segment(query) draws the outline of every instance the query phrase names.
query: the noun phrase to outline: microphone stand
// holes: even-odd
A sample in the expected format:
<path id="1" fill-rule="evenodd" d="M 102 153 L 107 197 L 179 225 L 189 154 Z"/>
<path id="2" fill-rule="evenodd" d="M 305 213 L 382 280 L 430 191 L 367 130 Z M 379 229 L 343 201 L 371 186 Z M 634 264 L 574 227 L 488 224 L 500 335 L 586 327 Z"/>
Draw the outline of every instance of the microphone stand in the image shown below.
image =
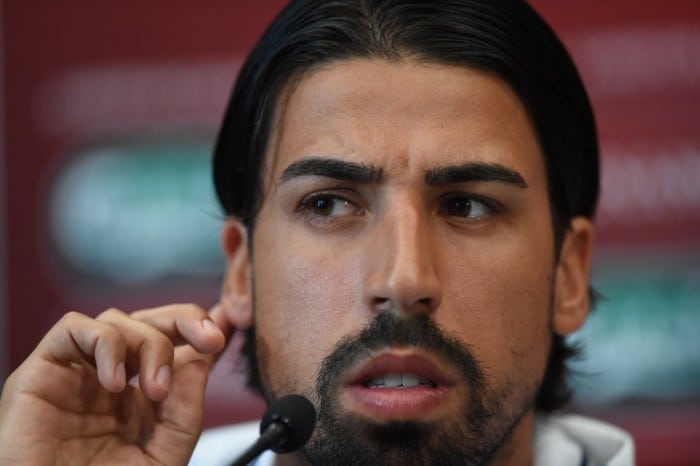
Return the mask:
<path id="1" fill-rule="evenodd" d="M 264 451 L 280 442 L 287 434 L 287 429 L 282 423 L 271 423 L 254 444 L 249 447 L 231 466 L 246 466 Z"/>
<path id="2" fill-rule="evenodd" d="M 256 442 L 241 454 L 230 466 L 246 466 L 264 451 L 270 449 L 278 453 L 285 453 L 297 450 L 302 447 L 310 439 L 316 420 L 316 412 L 310 401 L 302 396 L 298 395 L 288 395 L 278 400 L 270 405 L 261 420 L 261 432 Z"/>

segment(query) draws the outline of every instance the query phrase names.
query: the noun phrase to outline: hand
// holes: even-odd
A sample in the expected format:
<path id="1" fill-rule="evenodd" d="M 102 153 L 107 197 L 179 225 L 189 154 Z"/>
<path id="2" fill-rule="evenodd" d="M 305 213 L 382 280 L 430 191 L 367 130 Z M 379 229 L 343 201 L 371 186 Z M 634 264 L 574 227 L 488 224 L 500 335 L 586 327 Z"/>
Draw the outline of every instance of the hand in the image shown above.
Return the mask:
<path id="1" fill-rule="evenodd" d="M 152 465 L 186 465 L 201 431 L 204 394 L 208 374 L 217 353 L 221 352 L 232 329 L 218 306 L 209 313 L 194 305 L 172 305 L 128 314 L 110 309 L 94 319 L 75 312 L 67 314 L 48 332 L 33 352 L 7 380 L 0 399 L 0 465 Z"/>

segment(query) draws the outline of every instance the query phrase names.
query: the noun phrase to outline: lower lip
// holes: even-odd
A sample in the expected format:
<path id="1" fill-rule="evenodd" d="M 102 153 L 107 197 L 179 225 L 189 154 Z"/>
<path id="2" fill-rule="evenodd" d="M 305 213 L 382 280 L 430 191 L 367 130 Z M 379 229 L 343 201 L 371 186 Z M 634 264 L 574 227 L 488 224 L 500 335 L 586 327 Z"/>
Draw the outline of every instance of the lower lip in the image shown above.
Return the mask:
<path id="1" fill-rule="evenodd" d="M 362 414 L 380 421 L 391 421 L 417 419 L 427 420 L 451 410 L 450 404 L 451 398 L 455 395 L 454 390 L 446 386 L 429 387 L 425 386 L 418 386 L 410 388 L 371 388 L 361 385 L 353 385 L 346 388 L 344 395 L 349 408 Z"/>

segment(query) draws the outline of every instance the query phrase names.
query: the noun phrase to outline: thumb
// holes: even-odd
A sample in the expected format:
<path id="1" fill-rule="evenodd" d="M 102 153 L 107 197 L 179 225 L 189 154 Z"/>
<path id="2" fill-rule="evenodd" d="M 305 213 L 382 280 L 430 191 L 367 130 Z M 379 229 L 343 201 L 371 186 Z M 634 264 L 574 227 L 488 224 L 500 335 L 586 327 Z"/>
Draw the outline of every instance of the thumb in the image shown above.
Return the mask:
<path id="1" fill-rule="evenodd" d="M 221 331 L 224 335 L 227 342 L 229 341 L 231 336 L 235 329 L 235 328 L 226 312 L 221 304 L 218 303 L 209 309 L 209 317 Z"/>
<path id="2" fill-rule="evenodd" d="M 210 356 L 200 354 L 188 346 L 176 348 L 172 380 L 168 397 L 160 404 L 157 414 L 157 418 L 152 435 L 145 447 L 145 452 L 160 464 L 175 465 L 186 465 L 198 440 L 201 433 L 203 421 L 204 397 L 208 375 L 214 359 Z"/>

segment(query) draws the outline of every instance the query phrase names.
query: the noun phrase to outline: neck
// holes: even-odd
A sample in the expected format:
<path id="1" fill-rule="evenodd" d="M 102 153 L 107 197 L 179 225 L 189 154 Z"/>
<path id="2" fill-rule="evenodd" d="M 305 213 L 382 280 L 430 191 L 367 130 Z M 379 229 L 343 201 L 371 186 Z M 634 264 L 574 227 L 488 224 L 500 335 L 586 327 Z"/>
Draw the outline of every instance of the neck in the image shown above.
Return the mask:
<path id="1" fill-rule="evenodd" d="M 533 464 L 534 446 L 534 425 L 535 415 L 534 408 L 532 408 L 524 414 L 489 465 L 490 466 L 528 466 Z"/>

